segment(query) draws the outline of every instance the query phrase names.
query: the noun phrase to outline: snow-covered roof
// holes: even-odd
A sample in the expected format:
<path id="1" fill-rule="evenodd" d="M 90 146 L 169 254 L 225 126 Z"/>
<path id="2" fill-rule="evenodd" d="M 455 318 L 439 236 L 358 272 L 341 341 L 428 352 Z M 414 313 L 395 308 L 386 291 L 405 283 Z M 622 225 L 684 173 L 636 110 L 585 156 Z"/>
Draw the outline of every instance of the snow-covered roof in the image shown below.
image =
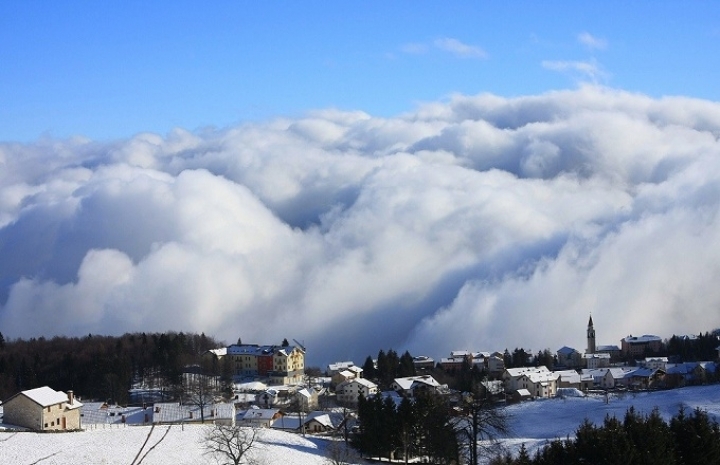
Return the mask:
<path id="1" fill-rule="evenodd" d="M 284 415 L 274 420 L 270 424 L 270 428 L 282 430 L 289 430 L 294 431 L 299 429 L 301 425 L 300 417 L 295 415 Z"/>
<path id="2" fill-rule="evenodd" d="M 23 391 L 20 394 L 25 396 L 42 407 L 46 407 L 69 401 L 69 399 L 67 394 L 63 392 L 54 390 L 47 386 L 41 387 L 29 390 Z M 75 399 L 73 404 L 68 404 L 67 408 L 77 408 L 83 405 Z"/>
<path id="3" fill-rule="evenodd" d="M 304 424 L 306 424 L 312 421 L 315 421 L 328 428 L 337 429 L 342 423 L 344 418 L 341 413 L 335 412 L 314 411 L 309 413 L 305 419 Z"/>
<path id="4" fill-rule="evenodd" d="M 327 371 L 330 372 L 335 372 L 343 370 L 355 365 L 354 362 L 350 361 L 340 361 L 342 362 L 337 362 L 329 364 L 328 367 Z"/>
<path id="5" fill-rule="evenodd" d="M 217 356 L 217 357 L 221 357 L 227 355 L 228 350 L 227 347 L 221 347 L 223 348 L 211 349 L 207 352 L 209 352 Z"/>
<path id="6" fill-rule="evenodd" d="M 638 344 L 652 342 L 657 341 L 661 341 L 660 337 L 653 335 L 645 335 L 641 336 L 628 336 L 622 340 L 629 344 Z"/>
<path id="7" fill-rule="evenodd" d="M 242 416 L 242 420 L 271 420 L 275 415 L 279 413 L 279 409 L 261 409 L 248 409 Z"/>
<path id="8" fill-rule="evenodd" d="M 539 366 L 537 367 L 527 367 L 507 368 L 506 371 L 509 376 L 514 377 L 518 377 L 524 374 L 534 372 L 538 373 L 549 372 L 546 366 Z"/>
<path id="9" fill-rule="evenodd" d="M 583 354 L 583 359 L 610 359 L 610 354 L 606 353 L 592 353 L 588 354 Z"/>
<path id="10" fill-rule="evenodd" d="M 616 351 L 620 351 L 620 348 L 616 345 L 599 345 L 596 347 L 596 351 L 599 352 L 608 351 L 606 352 Z"/>
<path id="11" fill-rule="evenodd" d="M 424 376 L 405 377 L 401 378 L 397 378 L 393 381 L 403 390 L 408 390 L 412 388 L 414 384 L 419 383 L 427 385 L 436 388 L 441 386 L 432 376 L 428 375 L 422 375 Z"/>
<path id="12" fill-rule="evenodd" d="M 567 346 L 563 346 L 563 347 L 557 350 L 557 353 L 565 355 L 571 355 L 578 352 L 576 349 Z"/>
<path id="13" fill-rule="evenodd" d="M 356 383 L 368 388 L 374 388 L 378 386 L 373 382 L 369 380 L 362 378 L 356 378 L 341 384 L 349 384 Z"/>
<path id="14" fill-rule="evenodd" d="M 556 380 L 560 378 L 560 374 L 553 372 L 527 372 L 522 375 L 529 379 L 533 383 L 543 383 Z"/>

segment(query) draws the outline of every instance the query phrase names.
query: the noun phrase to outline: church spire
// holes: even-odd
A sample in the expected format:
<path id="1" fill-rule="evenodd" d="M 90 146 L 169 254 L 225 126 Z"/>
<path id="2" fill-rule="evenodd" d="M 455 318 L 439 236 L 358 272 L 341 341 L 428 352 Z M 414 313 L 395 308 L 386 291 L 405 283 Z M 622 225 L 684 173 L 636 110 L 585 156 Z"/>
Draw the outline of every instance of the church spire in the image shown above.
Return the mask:
<path id="1" fill-rule="evenodd" d="M 596 352 L 596 345 L 595 332 L 592 318 L 592 314 L 590 316 L 587 329 L 587 347 L 586 354 L 592 354 Z"/>

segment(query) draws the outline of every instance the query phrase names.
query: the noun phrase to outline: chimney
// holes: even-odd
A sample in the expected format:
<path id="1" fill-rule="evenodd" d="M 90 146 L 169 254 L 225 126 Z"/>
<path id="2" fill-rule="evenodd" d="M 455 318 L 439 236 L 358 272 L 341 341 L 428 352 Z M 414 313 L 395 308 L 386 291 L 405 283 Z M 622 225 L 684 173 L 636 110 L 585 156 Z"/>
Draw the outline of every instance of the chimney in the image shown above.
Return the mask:
<path id="1" fill-rule="evenodd" d="M 69 401 L 67 402 L 71 405 L 74 404 L 74 393 L 72 390 L 68 390 L 67 393 Z"/>

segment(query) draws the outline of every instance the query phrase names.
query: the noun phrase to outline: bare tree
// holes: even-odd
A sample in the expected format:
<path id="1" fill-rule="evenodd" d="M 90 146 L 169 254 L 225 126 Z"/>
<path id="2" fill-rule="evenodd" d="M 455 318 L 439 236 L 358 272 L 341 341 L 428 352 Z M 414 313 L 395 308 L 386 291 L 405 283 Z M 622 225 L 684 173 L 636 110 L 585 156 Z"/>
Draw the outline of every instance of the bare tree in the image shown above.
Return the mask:
<path id="1" fill-rule="evenodd" d="M 216 397 L 219 393 L 215 377 L 202 374 L 185 373 L 183 377 L 183 383 L 182 390 L 183 400 L 185 404 L 195 406 L 200 410 L 200 419 L 203 424 L 205 421 L 205 413 L 213 404 Z"/>
<path id="2" fill-rule="evenodd" d="M 358 462 L 360 458 L 358 453 L 348 445 L 341 441 L 331 441 L 327 446 L 325 452 L 325 464 L 330 465 L 345 465 L 354 464 Z"/>
<path id="3" fill-rule="evenodd" d="M 206 430 L 204 437 L 204 448 L 207 454 L 212 455 L 217 461 L 218 465 L 229 465 L 254 464 L 258 463 L 251 456 L 251 451 L 256 448 L 256 441 L 258 438 L 259 430 L 253 427 L 233 426 L 216 424 Z"/>
<path id="4" fill-rule="evenodd" d="M 486 396 L 482 395 L 475 389 L 473 393 L 467 393 L 463 400 L 462 407 L 465 415 L 457 419 L 455 427 L 461 447 L 466 447 L 469 464 L 474 465 L 479 464 L 479 450 L 488 453 L 497 452 L 500 439 L 509 433 L 508 417 L 503 407 L 496 405 Z"/>

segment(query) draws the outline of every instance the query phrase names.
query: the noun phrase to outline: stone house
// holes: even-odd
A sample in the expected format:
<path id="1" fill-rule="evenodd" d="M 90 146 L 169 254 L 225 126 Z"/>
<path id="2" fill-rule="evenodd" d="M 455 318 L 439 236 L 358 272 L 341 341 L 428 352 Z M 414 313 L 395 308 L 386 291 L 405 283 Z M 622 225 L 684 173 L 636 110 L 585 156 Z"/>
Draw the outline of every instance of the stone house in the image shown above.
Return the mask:
<path id="1" fill-rule="evenodd" d="M 50 431 L 79 430 L 81 426 L 81 410 L 82 404 L 75 399 L 72 390 L 67 393 L 53 390 L 49 387 L 45 386 L 39 388 L 23 391 L 14 395 L 4 402 L 4 423 L 18 426 L 38 431 Z"/>

